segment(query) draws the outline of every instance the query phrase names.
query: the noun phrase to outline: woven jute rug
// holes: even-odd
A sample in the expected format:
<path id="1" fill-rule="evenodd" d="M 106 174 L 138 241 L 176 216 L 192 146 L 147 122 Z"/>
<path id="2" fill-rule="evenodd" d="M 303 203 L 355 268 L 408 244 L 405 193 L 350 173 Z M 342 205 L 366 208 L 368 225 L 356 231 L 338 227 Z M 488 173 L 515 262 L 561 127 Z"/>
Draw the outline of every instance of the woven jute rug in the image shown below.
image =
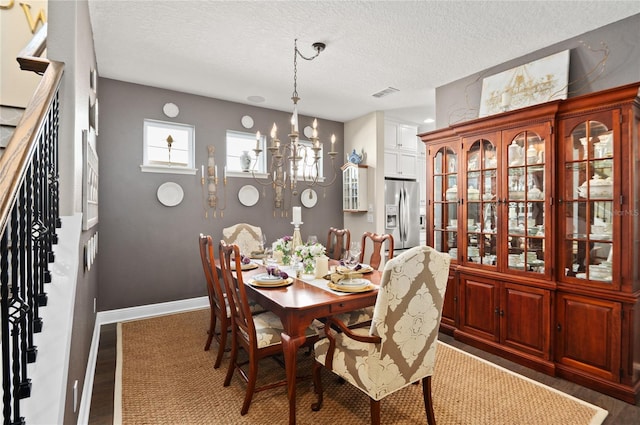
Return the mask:
<path id="1" fill-rule="evenodd" d="M 240 416 L 246 385 L 236 373 L 229 387 L 222 387 L 229 361 L 228 354 L 219 369 L 212 369 L 218 346 L 214 341 L 209 352 L 203 351 L 208 323 L 208 310 L 193 311 L 118 324 L 118 347 L 114 423 L 131 424 L 286 424 L 288 420 L 288 405 L 285 386 L 256 393 L 247 416 Z M 443 343 L 439 343 L 432 389 L 436 420 L 439 425 L 460 424 L 505 424 L 572 425 L 601 424 L 607 415 L 607 411 L 498 367 Z M 325 400 L 323 408 L 317 413 L 309 408 L 315 399 L 311 378 L 297 383 L 297 420 L 299 424 L 370 424 L 368 396 L 347 383 L 340 384 L 335 376 L 325 370 L 323 377 Z M 382 424 L 413 424 L 426 423 L 421 385 L 411 385 L 381 400 Z M 261 360 L 258 384 L 283 378 L 286 372 L 275 360 Z M 313 358 L 301 351 L 298 364 L 299 373 L 310 375 Z"/>

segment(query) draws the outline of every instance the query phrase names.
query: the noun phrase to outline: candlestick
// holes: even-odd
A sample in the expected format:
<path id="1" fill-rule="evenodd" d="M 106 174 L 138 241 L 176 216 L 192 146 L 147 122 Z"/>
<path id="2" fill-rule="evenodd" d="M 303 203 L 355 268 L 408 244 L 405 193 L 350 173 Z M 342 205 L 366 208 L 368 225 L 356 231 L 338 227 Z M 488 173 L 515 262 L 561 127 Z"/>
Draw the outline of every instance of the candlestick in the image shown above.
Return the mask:
<path id="1" fill-rule="evenodd" d="M 303 244 L 300 231 L 300 225 L 303 223 L 291 223 L 294 225 L 294 229 L 292 237 L 292 245 L 294 249 L 298 247 L 298 246 L 302 246 Z"/>
<path id="2" fill-rule="evenodd" d="M 256 134 L 256 149 L 260 149 L 260 140 L 261 138 L 260 131 L 257 131 Z"/>
<path id="3" fill-rule="evenodd" d="M 334 146 L 335 144 L 335 134 L 332 134 L 331 139 L 331 152 L 335 152 Z"/>

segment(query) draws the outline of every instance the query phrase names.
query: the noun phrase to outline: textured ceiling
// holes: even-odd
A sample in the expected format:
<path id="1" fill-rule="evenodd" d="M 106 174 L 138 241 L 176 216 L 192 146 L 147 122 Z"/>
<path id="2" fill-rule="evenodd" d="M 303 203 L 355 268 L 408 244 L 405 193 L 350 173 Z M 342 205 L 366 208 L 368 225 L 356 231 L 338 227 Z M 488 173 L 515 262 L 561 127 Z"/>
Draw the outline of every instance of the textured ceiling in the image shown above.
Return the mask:
<path id="1" fill-rule="evenodd" d="M 640 12 L 640 1 L 188 1 L 144 1 L 88 0 L 99 74 L 104 77 L 286 111 L 291 110 L 291 94 L 293 90 L 293 48 L 296 37 L 302 54 L 312 56 L 312 42 L 326 42 L 327 49 L 313 61 L 298 60 L 298 92 L 301 98 L 299 109 L 302 114 L 345 122 L 373 111 L 385 111 L 389 115 L 419 123 L 426 117 L 434 115 L 434 94 L 437 87 Z M 400 90 L 384 98 L 374 98 L 373 94 L 388 87 Z M 246 99 L 257 95 L 265 99 L 260 104 Z"/>

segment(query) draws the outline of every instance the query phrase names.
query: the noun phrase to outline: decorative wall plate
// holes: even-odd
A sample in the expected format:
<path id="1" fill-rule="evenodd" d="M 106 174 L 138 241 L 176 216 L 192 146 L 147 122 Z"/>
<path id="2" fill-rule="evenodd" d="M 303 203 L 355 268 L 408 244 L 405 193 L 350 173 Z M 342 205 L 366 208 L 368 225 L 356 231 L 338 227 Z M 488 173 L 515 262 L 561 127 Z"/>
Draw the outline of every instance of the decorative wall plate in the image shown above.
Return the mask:
<path id="1" fill-rule="evenodd" d="M 241 204 L 245 206 L 253 206 L 258 202 L 259 198 L 259 192 L 257 188 L 251 185 L 245 185 L 239 190 L 238 194 L 238 198 Z"/>
<path id="2" fill-rule="evenodd" d="M 252 117 L 248 115 L 246 115 L 241 118 L 241 123 L 244 128 L 249 129 L 253 127 L 254 123 L 254 121 Z"/>
<path id="3" fill-rule="evenodd" d="M 311 138 L 313 134 L 313 130 L 311 126 L 306 126 L 303 130 L 303 134 L 309 139 Z"/>
<path id="4" fill-rule="evenodd" d="M 159 201 L 164 205 L 170 207 L 175 206 L 181 203 L 184 197 L 184 193 L 182 187 L 178 184 L 174 182 L 168 182 L 161 184 L 157 191 L 157 196 Z"/>
<path id="5" fill-rule="evenodd" d="M 175 118 L 179 113 L 179 109 L 177 105 L 173 103 L 166 103 L 163 107 L 163 111 L 166 116 L 171 118 Z"/>
<path id="6" fill-rule="evenodd" d="M 300 199 L 302 204 L 307 208 L 311 208 L 315 206 L 318 200 L 318 198 L 317 194 L 314 189 L 307 188 L 301 192 Z"/>

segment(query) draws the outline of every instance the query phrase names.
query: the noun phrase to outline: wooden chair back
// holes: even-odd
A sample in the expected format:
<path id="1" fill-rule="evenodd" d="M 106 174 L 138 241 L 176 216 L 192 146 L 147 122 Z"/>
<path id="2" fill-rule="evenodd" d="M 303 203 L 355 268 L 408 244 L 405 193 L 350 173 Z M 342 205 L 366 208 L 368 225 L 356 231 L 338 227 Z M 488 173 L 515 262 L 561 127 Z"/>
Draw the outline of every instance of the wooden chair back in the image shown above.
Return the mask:
<path id="1" fill-rule="evenodd" d="M 223 240 L 220 241 L 219 254 L 221 265 L 221 270 L 226 290 L 232 324 L 236 328 L 239 329 L 242 334 L 247 335 L 247 341 L 255 340 L 255 329 L 252 314 L 246 292 L 245 286 L 242 275 L 240 250 L 237 244 L 228 244 Z M 234 269 L 231 265 L 232 260 L 234 263 Z M 233 334 L 236 334 L 235 329 Z"/>
<path id="2" fill-rule="evenodd" d="M 350 243 L 350 231 L 347 229 L 339 229 L 334 227 L 330 227 L 328 233 L 326 249 L 326 255 L 331 259 L 340 260 L 345 250 L 349 249 Z"/>
<path id="3" fill-rule="evenodd" d="M 211 236 L 199 234 L 199 249 L 204 273 L 206 278 L 207 290 L 210 307 L 210 324 L 207 339 L 204 350 L 208 352 L 214 335 L 219 343 L 218 353 L 214 364 L 214 368 L 219 368 L 226 345 L 226 339 L 228 331 L 230 327 L 230 321 L 227 312 L 227 305 L 216 267 L 213 244 Z M 220 332 L 216 334 L 216 326 L 217 322 L 219 326 Z"/>
<path id="4" fill-rule="evenodd" d="M 388 256 L 387 260 L 392 259 L 394 254 L 394 240 L 392 234 L 378 234 L 370 232 L 363 232 L 361 243 L 361 247 L 360 262 L 369 264 L 372 268 L 377 269 L 379 268 L 382 262 L 382 256 L 384 252 L 384 244 L 387 243 Z M 367 247 L 370 247 L 371 252 L 367 263 L 366 256 Z"/>

